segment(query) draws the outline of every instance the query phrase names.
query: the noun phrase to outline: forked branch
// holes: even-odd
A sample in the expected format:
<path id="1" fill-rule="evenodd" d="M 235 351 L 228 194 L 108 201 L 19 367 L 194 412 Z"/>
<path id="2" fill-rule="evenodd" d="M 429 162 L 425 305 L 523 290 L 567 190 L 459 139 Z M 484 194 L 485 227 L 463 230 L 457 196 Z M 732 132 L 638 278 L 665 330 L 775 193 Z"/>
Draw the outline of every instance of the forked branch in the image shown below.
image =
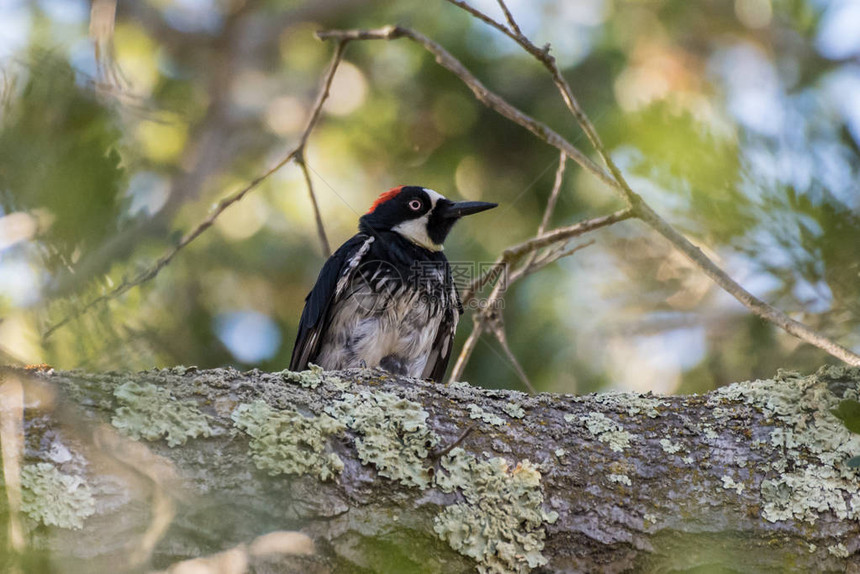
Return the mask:
<path id="1" fill-rule="evenodd" d="M 632 190 L 604 147 L 592 123 L 581 108 L 547 48 L 538 48 L 520 33 L 507 27 L 460 0 L 448 0 L 478 18 L 505 33 L 548 68 L 567 106 L 588 137 L 598 154 L 608 167 L 609 171 L 595 163 L 566 139 L 545 124 L 524 113 L 487 88 L 457 59 L 437 43 L 411 29 L 391 26 L 372 30 L 334 30 L 317 32 L 320 39 L 337 41 L 410 39 L 435 56 L 436 62 L 456 75 L 484 105 L 525 128 L 543 141 L 560 150 L 586 170 L 618 192 L 629 205 L 631 215 L 641 220 L 665 238 L 724 290 L 758 316 L 774 324 L 793 336 L 817 347 L 849 364 L 860 366 L 860 356 L 748 292 L 688 239 L 662 218 L 637 194 Z"/>

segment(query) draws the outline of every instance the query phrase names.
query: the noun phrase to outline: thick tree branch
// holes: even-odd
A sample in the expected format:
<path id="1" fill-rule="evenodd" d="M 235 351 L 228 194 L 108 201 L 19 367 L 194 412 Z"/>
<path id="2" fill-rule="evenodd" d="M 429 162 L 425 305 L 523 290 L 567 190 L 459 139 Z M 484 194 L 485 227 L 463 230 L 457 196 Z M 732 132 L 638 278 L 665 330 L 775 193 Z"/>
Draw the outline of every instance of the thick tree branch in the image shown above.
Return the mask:
<path id="1" fill-rule="evenodd" d="M 795 571 L 846 572 L 860 567 L 860 472 L 844 463 L 860 451 L 860 435 L 851 434 L 831 412 L 843 398 L 856 397 L 860 389 L 859 369 L 829 367 L 810 377 L 783 372 L 774 379 L 733 385 L 703 396 L 678 397 L 613 393 L 583 397 L 476 389 L 465 384 L 437 385 L 367 369 L 340 372 L 270 373 L 184 368 L 136 373 L 29 372 L 0 369 L 0 384 L 23 381 L 25 412 L 4 411 L 4 429 L 23 424 L 25 456 L 21 477 L 20 523 L 28 530 L 26 553 L 49 553 L 52 572 L 137 571 L 129 556 L 142 555 L 152 568 L 165 568 L 178 561 L 247 547 L 244 556 L 259 560 L 260 536 L 276 530 L 302 543 L 302 558 L 291 558 L 289 572 L 466 571 L 526 572 L 545 561 L 550 572 L 687 571 L 702 569 L 751 572 Z M 4 463 L 20 447 L 2 440 Z"/>

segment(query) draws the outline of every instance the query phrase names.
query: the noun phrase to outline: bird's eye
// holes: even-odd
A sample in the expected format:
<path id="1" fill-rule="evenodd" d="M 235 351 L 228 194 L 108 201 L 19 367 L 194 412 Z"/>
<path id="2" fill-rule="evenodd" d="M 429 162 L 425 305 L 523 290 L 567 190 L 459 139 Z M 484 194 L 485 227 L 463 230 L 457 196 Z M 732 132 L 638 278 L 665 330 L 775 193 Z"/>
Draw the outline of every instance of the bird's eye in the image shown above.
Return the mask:
<path id="1" fill-rule="evenodd" d="M 422 202 L 421 201 L 417 199 L 412 199 L 408 204 L 409 208 L 414 211 L 416 211 L 420 210 L 422 206 Z"/>

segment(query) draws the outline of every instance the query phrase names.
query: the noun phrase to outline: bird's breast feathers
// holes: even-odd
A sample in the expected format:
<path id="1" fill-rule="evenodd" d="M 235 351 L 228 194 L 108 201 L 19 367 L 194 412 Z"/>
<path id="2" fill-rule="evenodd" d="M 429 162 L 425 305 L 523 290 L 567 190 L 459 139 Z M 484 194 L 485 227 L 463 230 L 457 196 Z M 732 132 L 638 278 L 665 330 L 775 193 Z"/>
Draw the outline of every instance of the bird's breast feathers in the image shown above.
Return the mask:
<path id="1" fill-rule="evenodd" d="M 447 270 L 443 262 L 428 262 L 427 270 L 405 277 L 392 265 L 379 262 L 367 262 L 359 265 L 355 273 L 342 276 L 349 278 L 336 302 L 331 312 L 329 325 L 316 362 L 325 369 L 380 366 L 394 373 L 418 377 L 423 375 L 428 359 L 432 355 L 441 323 L 450 325 L 458 316 L 448 283 Z M 444 339 L 451 338 L 446 332 Z M 450 341 L 442 341 L 449 346 Z"/>

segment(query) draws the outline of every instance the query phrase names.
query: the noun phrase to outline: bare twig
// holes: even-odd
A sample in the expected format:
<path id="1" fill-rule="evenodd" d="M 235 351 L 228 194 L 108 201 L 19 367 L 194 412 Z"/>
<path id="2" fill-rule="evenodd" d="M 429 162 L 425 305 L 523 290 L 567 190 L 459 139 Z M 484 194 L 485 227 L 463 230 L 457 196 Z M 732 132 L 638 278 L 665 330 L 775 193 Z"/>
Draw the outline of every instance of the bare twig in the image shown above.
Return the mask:
<path id="1" fill-rule="evenodd" d="M 494 335 L 498 341 L 508 359 L 512 364 L 517 374 L 524 386 L 528 389 L 531 394 L 536 394 L 537 392 L 527 376 L 524 370 L 510 348 L 507 340 L 502 312 L 500 308 L 497 312 L 489 311 L 492 313 L 488 321 L 488 328 Z"/>
<path id="2" fill-rule="evenodd" d="M 471 356 L 484 329 L 483 318 L 480 313 L 473 314 L 473 329 L 463 346 L 457 360 L 447 381 L 449 383 L 460 379 Z"/>
<path id="3" fill-rule="evenodd" d="M 471 283 L 464 292 L 462 298 L 465 304 L 472 300 L 476 291 L 480 289 L 490 281 L 493 277 L 498 276 L 499 267 L 507 266 L 515 262 L 524 255 L 560 242 L 565 242 L 591 231 L 623 221 L 632 217 L 632 210 L 624 209 L 605 216 L 595 218 L 557 229 L 506 249 L 489 270 Z"/>
<path id="4" fill-rule="evenodd" d="M 560 190 L 563 182 L 567 156 L 564 152 L 560 152 L 559 164 L 555 174 L 555 178 L 551 192 L 547 202 L 543 216 L 536 235 L 540 236 L 545 232 L 555 208 Z M 527 268 L 531 265 L 538 253 L 534 251 L 529 256 L 525 265 Z"/>
<path id="5" fill-rule="evenodd" d="M 506 4 L 503 0 L 497 0 L 497 1 L 505 16 L 507 22 L 512 32 L 518 36 L 522 36 L 522 33 Z"/>
<path id="6" fill-rule="evenodd" d="M 291 150 L 275 165 L 267 171 L 253 180 L 240 190 L 221 200 L 211 212 L 193 229 L 182 236 L 178 243 L 169 249 L 154 263 L 130 280 L 125 279 L 116 287 L 105 294 L 91 300 L 45 330 L 43 339 L 50 337 L 56 330 L 98 305 L 116 298 L 133 288 L 155 277 L 180 251 L 213 225 L 219 216 L 229 207 L 242 199 L 249 193 L 291 161 L 303 156 L 308 139 L 320 116 L 322 107 L 328 96 L 335 73 L 342 59 L 346 41 L 337 42 L 335 51 L 305 128 L 298 144 Z M 328 245 L 320 222 L 318 219 L 318 229 L 324 242 L 323 247 L 328 253 Z M 316 202 L 312 187 L 308 186 L 315 206 Z"/>
<path id="7" fill-rule="evenodd" d="M 545 209 L 543 217 L 538 229 L 537 235 L 540 236 L 545 232 L 555 208 L 561 187 L 563 182 L 567 158 L 565 152 L 560 152 L 559 165 L 556 172 L 552 190 Z"/>
<path id="8" fill-rule="evenodd" d="M 568 248 L 563 244 L 547 252 L 528 265 L 523 265 L 511 275 L 509 282 L 512 283 L 526 275 L 536 272 L 562 258 L 570 256 L 585 248 L 595 244 L 595 240 L 592 239 L 584 243 Z"/>
<path id="9" fill-rule="evenodd" d="M 479 338 L 487 330 L 492 332 L 499 342 L 518 376 L 529 391 L 534 394 L 536 391 L 509 346 L 507 340 L 503 320 L 503 309 L 499 304 L 507 287 L 525 276 L 535 272 L 563 257 L 569 256 L 589 246 L 594 244 L 594 240 L 565 250 L 567 240 L 563 240 L 556 248 L 546 253 L 536 260 L 523 263 L 520 267 L 509 273 L 508 277 L 496 283 L 484 307 L 473 315 L 473 329 L 462 349 L 447 382 L 458 380 L 462 375 L 470 359 Z"/>
<path id="10" fill-rule="evenodd" d="M 360 40 L 391 40 L 407 38 L 417 43 L 435 56 L 437 63 L 454 73 L 473 93 L 478 100 L 491 109 L 525 128 L 550 145 L 564 151 L 574 161 L 609 185 L 614 187 L 618 185 L 612 176 L 603 168 L 594 162 L 572 144 L 545 124 L 527 115 L 487 88 L 459 61 L 437 43 L 416 31 L 406 28 L 390 26 L 384 28 L 369 30 L 334 30 L 317 32 L 317 36 L 323 40 L 349 41 Z"/>
<path id="11" fill-rule="evenodd" d="M 331 249 L 327 237 L 316 197 L 314 191 L 311 178 L 305 161 L 303 155 L 296 157 L 296 163 L 301 168 L 312 205 L 319 239 L 322 247 L 323 256 L 327 258 L 331 256 Z"/>
<path id="12" fill-rule="evenodd" d="M 610 158 L 593 125 L 580 107 L 566 81 L 561 75 L 548 48 L 540 49 L 521 35 L 517 35 L 506 27 L 460 0 L 448 0 L 509 36 L 548 68 L 568 107 L 607 166 L 609 171 L 596 164 L 566 139 L 543 123 L 527 115 L 487 88 L 458 60 L 438 44 L 414 30 L 398 27 L 389 27 L 372 30 L 323 31 L 316 34 L 323 40 L 331 39 L 341 41 L 409 38 L 435 56 L 437 63 L 454 73 L 472 91 L 476 98 L 490 108 L 532 132 L 540 139 L 566 153 L 570 158 L 621 194 L 630 207 L 631 215 L 640 219 L 668 240 L 694 264 L 700 268 L 719 286 L 757 315 L 767 320 L 800 339 L 819 348 L 851 365 L 860 366 L 860 356 L 805 325 L 792 319 L 785 313 L 749 293 L 678 231 L 664 220 L 631 189 L 618 168 Z"/>
<path id="13" fill-rule="evenodd" d="M 443 457 L 449 453 L 458 446 L 473 432 L 477 425 L 477 422 L 473 422 L 467 426 L 458 437 L 445 447 L 437 451 L 429 453 L 428 458 L 437 462 Z"/>
<path id="14" fill-rule="evenodd" d="M 471 302 L 477 291 L 494 279 L 499 278 L 487 299 L 485 309 L 477 312 L 474 316 L 473 328 L 458 357 L 448 381 L 458 380 L 462 375 L 480 336 L 490 327 L 486 323 L 490 318 L 489 313 L 503 313 L 497 306 L 504 290 L 517 280 L 544 267 L 562 257 L 570 255 L 594 242 L 592 241 L 565 251 L 565 245 L 573 238 L 594 230 L 631 218 L 632 214 L 628 208 L 606 216 L 595 218 L 555 230 L 506 249 L 490 269 L 471 283 L 464 292 L 462 298 L 465 304 Z M 511 271 L 511 267 L 523 256 L 535 254 L 538 250 L 554 245 L 558 247 L 534 261 L 532 257 L 516 270 Z M 515 370 L 528 388 L 534 392 L 528 379 L 516 360 L 512 360 Z M 494 331 L 509 358 L 513 355 L 506 343 L 506 339 L 502 338 Z M 506 270 L 500 275 L 499 270 Z"/>
<path id="15" fill-rule="evenodd" d="M 478 19 L 495 28 L 514 40 L 535 57 L 540 59 L 549 53 L 549 47 L 539 48 L 533 45 L 521 32 L 518 27 L 514 28 L 513 25 L 510 29 L 479 10 L 474 8 L 464 1 L 460 0 L 446 0 L 450 3 L 468 12 Z M 510 12 L 503 6 L 502 8 L 505 13 L 506 19 L 510 16 Z"/>

